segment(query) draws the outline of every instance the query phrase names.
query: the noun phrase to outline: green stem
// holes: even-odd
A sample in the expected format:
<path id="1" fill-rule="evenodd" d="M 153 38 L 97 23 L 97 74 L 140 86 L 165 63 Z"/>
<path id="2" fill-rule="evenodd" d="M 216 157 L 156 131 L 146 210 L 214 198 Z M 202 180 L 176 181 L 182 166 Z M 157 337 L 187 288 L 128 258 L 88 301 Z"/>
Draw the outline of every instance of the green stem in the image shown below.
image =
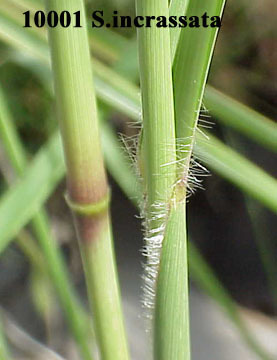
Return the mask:
<path id="1" fill-rule="evenodd" d="M 146 253 L 148 257 L 146 268 L 146 304 L 154 302 L 154 358 L 158 360 L 178 360 L 190 358 L 189 332 L 187 255 L 186 244 L 185 204 L 183 189 L 176 186 L 176 145 L 171 66 L 170 35 L 168 29 L 154 28 L 142 28 L 138 30 L 138 36 L 143 115 L 143 133 L 141 154 L 143 159 L 143 168 L 147 200 L 146 209 Z M 136 0 L 137 15 L 144 16 L 169 16 L 168 0 Z M 156 293 L 155 298 L 151 300 L 151 292 Z M 158 247 L 162 248 L 157 253 Z M 148 295 L 149 285 L 151 290 Z"/>
<path id="2" fill-rule="evenodd" d="M 176 199 L 169 212 L 163 241 L 157 286 L 155 317 L 155 330 L 154 345 L 155 359 L 182 360 L 190 360 L 189 308 L 188 271 L 188 266 L 186 216 L 186 203 L 184 199 L 184 189 L 181 187 L 181 200 Z"/>
<path id="3" fill-rule="evenodd" d="M 58 27 L 49 29 L 49 35 L 59 119 L 64 149 L 67 171 L 68 203 L 74 215 L 85 272 L 89 297 L 93 313 L 96 333 L 102 360 L 125 360 L 129 358 L 125 335 L 115 263 L 113 251 L 111 229 L 108 207 L 108 188 L 100 143 L 99 129 L 95 95 L 92 83 L 92 74 L 84 5 L 83 0 L 47 0 L 46 5 L 47 9 L 55 10 L 59 13 L 65 9 L 71 13 L 80 11 L 83 28 L 64 28 Z"/>
<path id="4" fill-rule="evenodd" d="M 170 199 L 172 191 L 172 187 L 175 181 L 175 132 L 172 83 L 171 72 L 170 43 L 169 29 L 149 28 L 139 28 L 138 33 L 141 87 L 142 93 L 143 121 L 143 141 L 146 155 L 145 162 L 145 175 L 148 194 L 148 206 L 150 207 L 159 202 L 166 204 Z M 142 16 L 153 15 L 161 15 L 168 16 L 168 4 L 167 0 L 158 1 L 136 0 L 137 14 Z"/>

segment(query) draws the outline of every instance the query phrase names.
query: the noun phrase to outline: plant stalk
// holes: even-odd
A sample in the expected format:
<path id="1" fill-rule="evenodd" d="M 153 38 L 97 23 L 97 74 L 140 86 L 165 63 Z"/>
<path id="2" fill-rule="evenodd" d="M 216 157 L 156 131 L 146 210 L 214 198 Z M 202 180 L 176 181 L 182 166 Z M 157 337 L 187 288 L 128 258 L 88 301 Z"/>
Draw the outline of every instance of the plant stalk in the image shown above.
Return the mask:
<path id="1" fill-rule="evenodd" d="M 138 34 L 140 73 L 142 96 L 143 120 L 142 147 L 141 152 L 143 160 L 144 178 L 147 199 L 146 204 L 146 244 L 145 251 L 147 258 L 145 277 L 146 283 L 146 295 L 145 304 L 149 306 L 154 305 L 154 359 L 159 360 L 188 360 L 190 356 L 189 333 L 187 257 L 186 240 L 186 232 L 184 190 L 182 186 L 176 185 L 176 147 L 173 90 L 171 67 L 171 54 L 169 29 L 151 27 L 138 29 Z M 169 16 L 168 0 L 136 0 L 137 16 Z M 155 293 L 154 299 L 151 298 L 151 293 Z"/>
<path id="2" fill-rule="evenodd" d="M 92 80 L 92 75 L 84 4 L 83 0 L 47 0 L 45 8 L 59 12 L 66 10 L 72 13 L 81 10 L 82 28 L 64 28 L 58 27 L 49 29 L 49 36 L 59 120 L 65 156 L 67 172 L 67 201 L 73 213 L 86 276 L 89 298 L 94 317 L 95 330 L 102 360 L 125 360 L 129 358 L 124 328 L 112 241 L 109 208 L 109 192 L 100 143 L 99 129 L 95 95 Z"/>

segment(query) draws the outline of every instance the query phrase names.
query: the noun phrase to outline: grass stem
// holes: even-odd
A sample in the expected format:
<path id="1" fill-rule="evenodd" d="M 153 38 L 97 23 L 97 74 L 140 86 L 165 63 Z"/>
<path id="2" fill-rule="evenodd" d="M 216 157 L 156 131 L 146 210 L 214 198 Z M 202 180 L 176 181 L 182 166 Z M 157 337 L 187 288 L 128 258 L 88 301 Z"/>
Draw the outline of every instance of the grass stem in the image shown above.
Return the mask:
<path id="1" fill-rule="evenodd" d="M 92 79 L 91 65 L 84 4 L 83 0 L 47 0 L 45 8 L 59 12 L 65 9 L 71 13 L 80 11 L 83 28 L 63 28 L 59 26 L 55 28 L 49 29 L 49 36 L 58 112 L 67 170 L 67 199 L 74 216 L 85 272 L 89 297 L 94 317 L 95 330 L 102 360 L 125 360 L 129 358 L 124 328 L 113 249 L 109 210 L 109 192 L 100 142 L 98 118 Z"/>
<path id="2" fill-rule="evenodd" d="M 145 303 L 149 306 L 154 303 L 154 359 L 159 360 L 178 360 L 190 358 L 188 296 L 185 206 L 183 189 L 176 187 L 176 147 L 173 90 L 171 66 L 170 29 L 152 28 L 142 28 L 138 30 L 138 36 L 143 117 L 142 148 L 143 166 L 147 201 L 146 202 L 146 248 L 147 260 L 145 277 L 146 283 L 146 298 Z M 168 1 L 164 0 L 136 0 L 137 15 L 144 16 L 169 16 Z M 152 293 L 156 293 L 154 299 L 150 298 Z"/>

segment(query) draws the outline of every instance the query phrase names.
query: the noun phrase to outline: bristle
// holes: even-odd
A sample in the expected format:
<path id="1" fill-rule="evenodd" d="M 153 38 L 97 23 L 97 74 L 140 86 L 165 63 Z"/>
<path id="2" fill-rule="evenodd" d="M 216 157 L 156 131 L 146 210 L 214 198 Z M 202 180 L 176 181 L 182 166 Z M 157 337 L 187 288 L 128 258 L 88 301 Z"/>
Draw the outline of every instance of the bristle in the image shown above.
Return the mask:
<path id="1" fill-rule="evenodd" d="M 138 163 L 138 150 L 140 138 L 140 132 L 139 132 L 134 135 L 130 136 L 127 136 L 123 134 L 120 134 L 120 139 L 123 145 L 123 149 L 129 158 L 137 176 L 141 179 L 141 172 Z"/>
<path id="2" fill-rule="evenodd" d="M 200 127 L 208 129 L 212 129 L 215 124 L 213 121 L 209 120 L 211 117 L 207 109 L 203 105 L 200 111 L 199 115 L 198 122 L 197 126 Z"/>
<path id="3" fill-rule="evenodd" d="M 146 328 L 149 332 L 151 328 L 151 321 L 153 317 L 153 313 L 155 302 L 156 284 L 158 273 L 160 260 L 160 256 L 166 225 L 166 221 L 168 210 L 166 204 L 159 203 L 152 206 L 152 211 L 149 218 L 144 218 L 143 224 L 144 226 L 144 245 L 142 249 L 142 255 L 146 258 L 146 262 L 143 265 L 143 273 L 142 277 L 143 281 L 143 288 L 142 303 L 144 310 L 144 316 L 147 321 Z M 157 226 L 153 228 L 153 224 L 157 224 Z"/>

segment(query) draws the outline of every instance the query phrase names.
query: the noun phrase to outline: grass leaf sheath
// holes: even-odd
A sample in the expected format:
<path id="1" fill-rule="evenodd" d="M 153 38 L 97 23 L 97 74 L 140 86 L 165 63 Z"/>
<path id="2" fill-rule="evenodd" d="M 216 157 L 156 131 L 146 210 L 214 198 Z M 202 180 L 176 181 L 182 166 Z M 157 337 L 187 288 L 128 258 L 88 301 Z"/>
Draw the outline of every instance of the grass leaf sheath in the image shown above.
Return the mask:
<path id="1" fill-rule="evenodd" d="M 59 13 L 65 9 L 71 13 L 81 10 L 83 28 L 70 27 L 65 29 L 60 27 L 49 29 L 49 36 L 58 112 L 67 169 L 67 199 L 74 216 L 85 272 L 89 297 L 94 317 L 95 329 L 102 360 L 128 360 L 128 353 L 122 316 L 119 291 L 113 251 L 109 209 L 109 193 L 100 143 L 96 103 L 92 79 L 91 65 L 86 24 L 84 4 L 82 0 L 47 0 L 46 4 L 48 10 L 54 10 Z"/>
<path id="2" fill-rule="evenodd" d="M 154 307 L 153 317 L 154 355 L 155 360 L 190 360 L 189 333 L 187 263 L 185 205 L 184 189 L 176 187 L 176 147 L 171 55 L 169 29 L 153 28 L 139 28 L 138 37 L 141 87 L 142 95 L 143 121 L 142 147 L 141 152 L 143 159 L 144 183 L 146 191 L 145 222 L 146 226 L 145 247 L 145 253 L 147 260 L 145 275 L 145 303 L 147 307 Z M 137 15 L 144 16 L 169 16 L 168 0 L 136 0 Z"/>

